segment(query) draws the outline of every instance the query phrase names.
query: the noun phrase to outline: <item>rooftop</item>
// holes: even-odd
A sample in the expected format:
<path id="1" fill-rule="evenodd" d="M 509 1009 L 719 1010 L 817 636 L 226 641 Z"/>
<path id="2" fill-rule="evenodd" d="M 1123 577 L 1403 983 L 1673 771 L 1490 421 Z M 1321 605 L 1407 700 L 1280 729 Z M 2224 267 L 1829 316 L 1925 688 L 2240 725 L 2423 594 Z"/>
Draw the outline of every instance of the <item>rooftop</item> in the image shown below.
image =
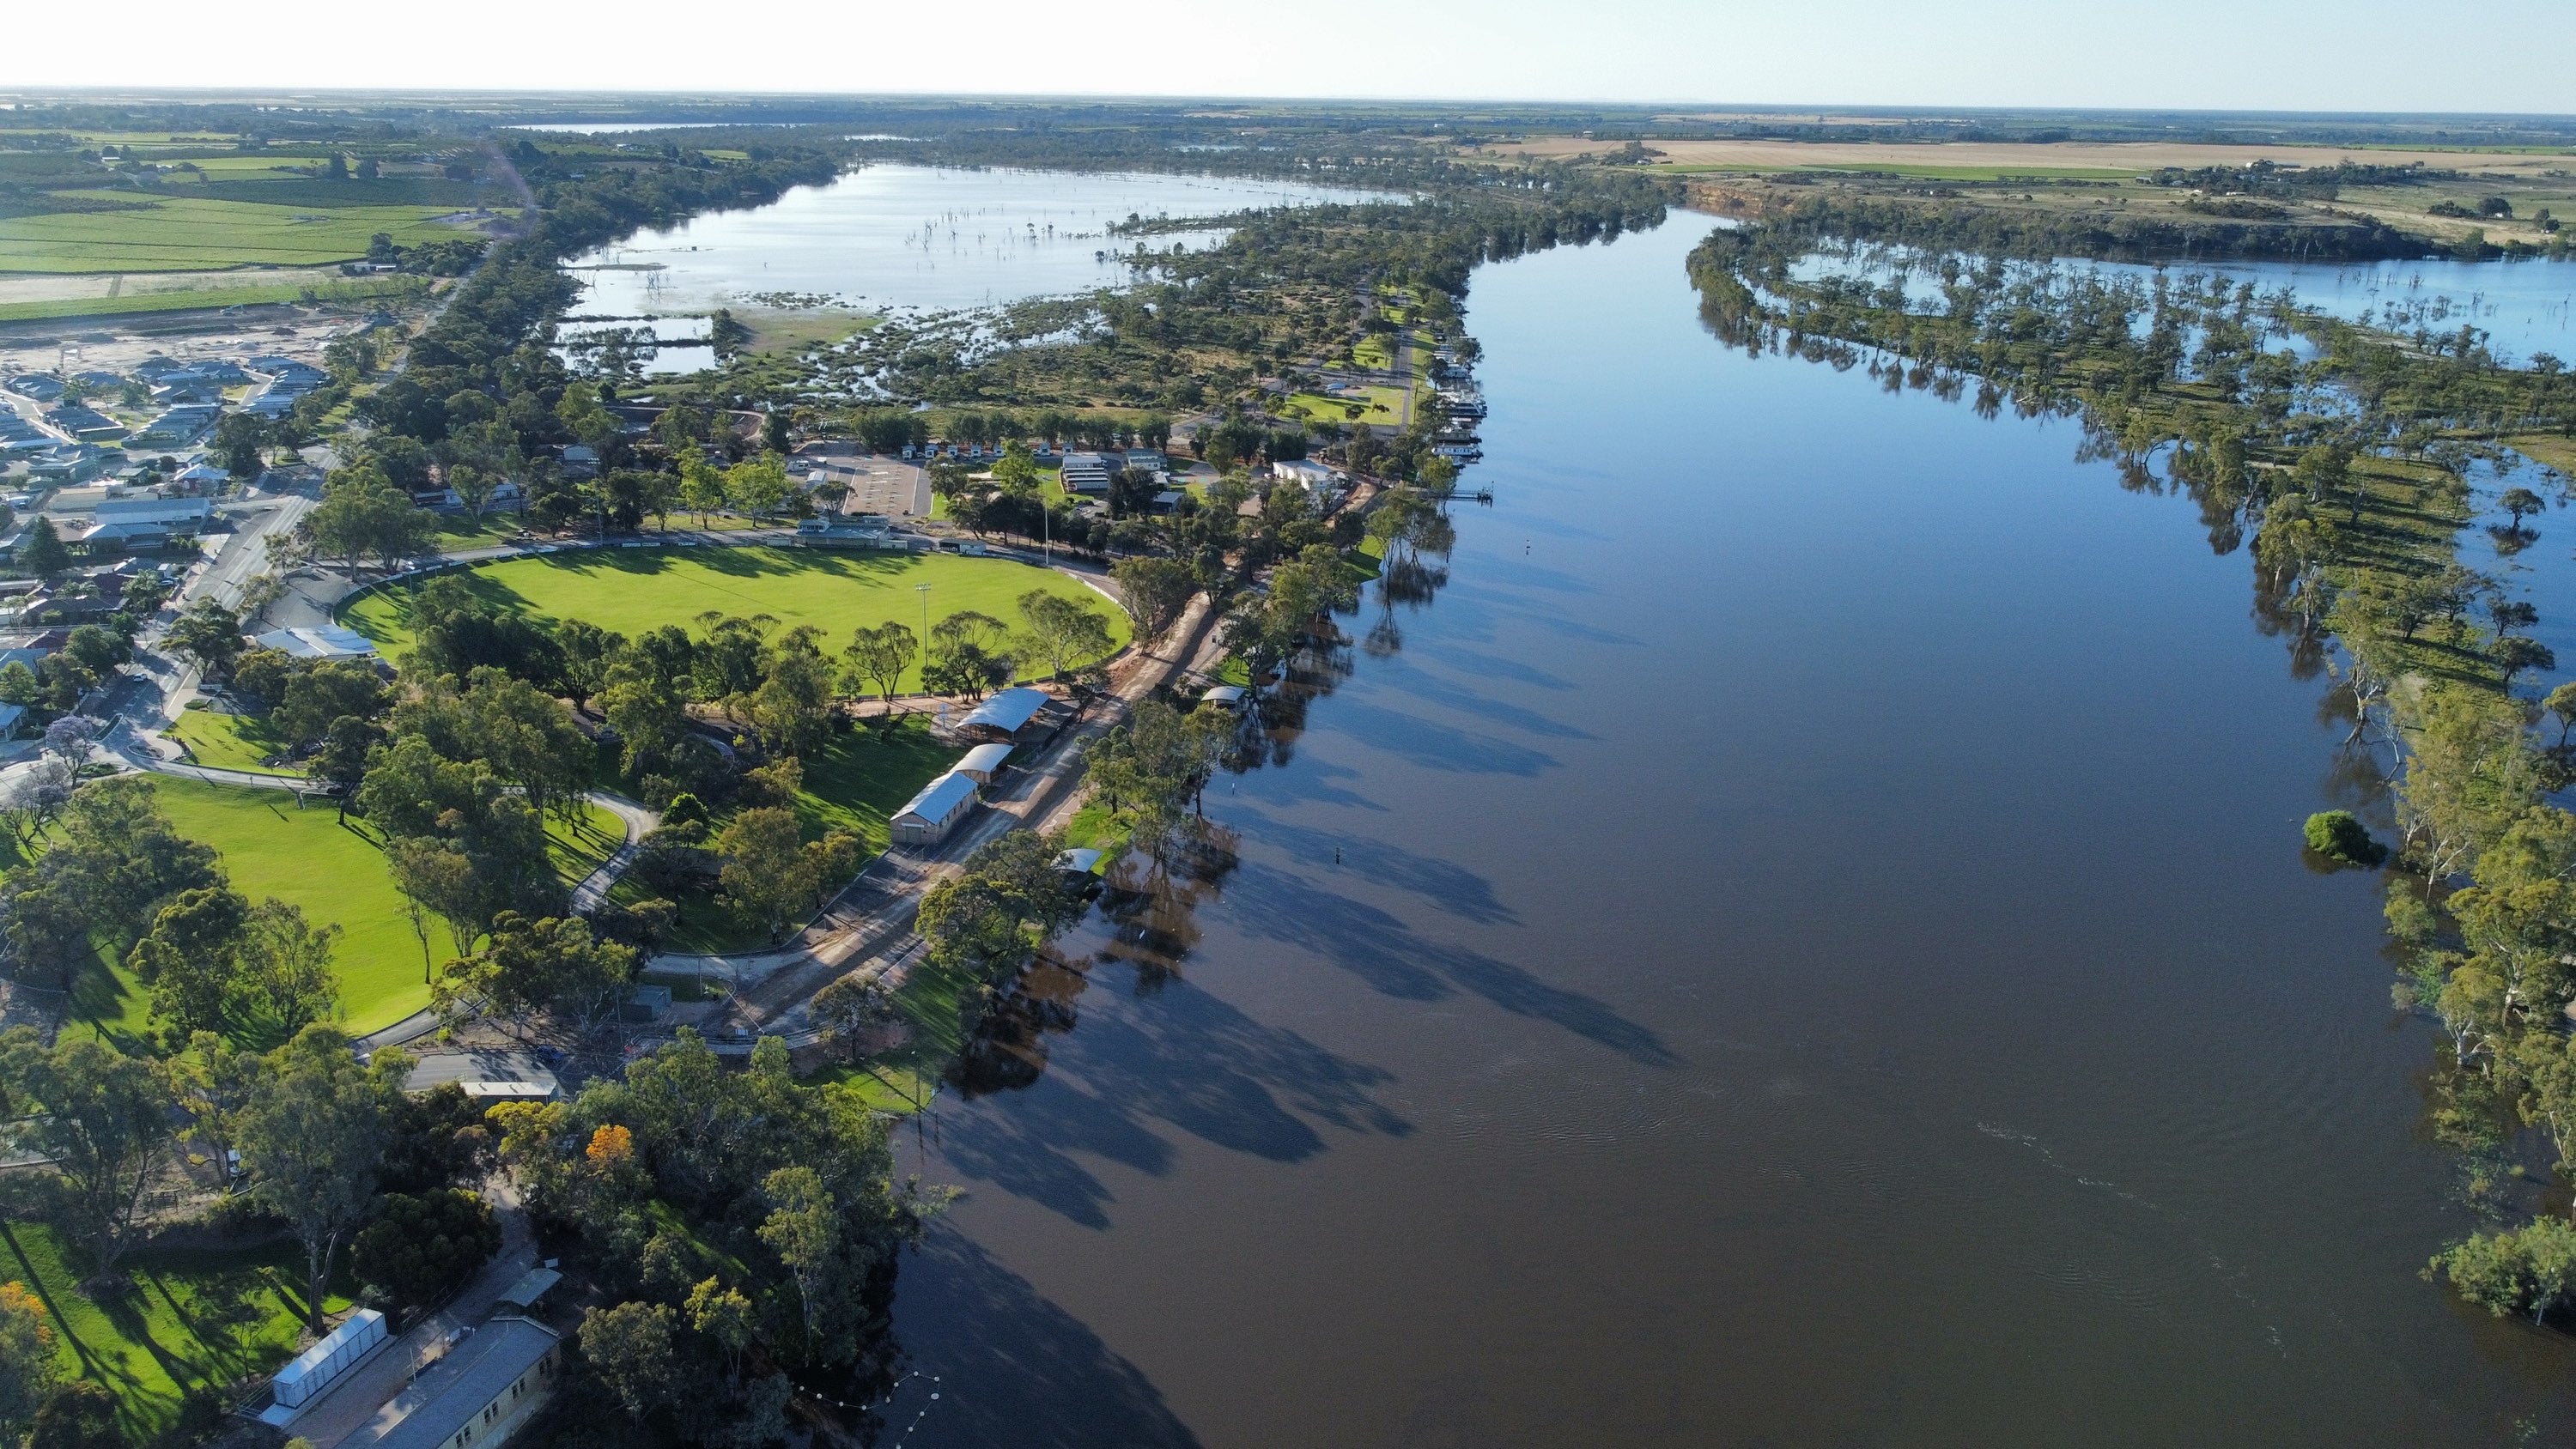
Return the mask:
<path id="1" fill-rule="evenodd" d="M 898 819 L 907 815 L 915 815 L 930 821 L 945 820 L 962 804 L 972 800 L 978 787 L 972 778 L 953 770 L 927 785 L 890 819 Z"/>
<path id="2" fill-rule="evenodd" d="M 1045 691 L 1029 687 L 1017 687 L 996 692 L 970 711 L 960 722 L 959 728 L 985 726 L 1015 734 L 1053 700 Z"/>
<path id="3" fill-rule="evenodd" d="M 557 1334 L 530 1319 L 498 1316 L 473 1331 L 447 1355 L 419 1374 L 412 1385 L 379 1410 L 375 1418 L 341 1441 L 340 1449 L 438 1449 L 531 1367 L 540 1362 L 559 1342 Z"/>
<path id="4" fill-rule="evenodd" d="M 960 759 L 954 768 L 960 771 L 978 771 L 988 773 L 999 770 L 1011 752 L 1012 746 L 1002 743 L 988 743 L 977 746 Z"/>

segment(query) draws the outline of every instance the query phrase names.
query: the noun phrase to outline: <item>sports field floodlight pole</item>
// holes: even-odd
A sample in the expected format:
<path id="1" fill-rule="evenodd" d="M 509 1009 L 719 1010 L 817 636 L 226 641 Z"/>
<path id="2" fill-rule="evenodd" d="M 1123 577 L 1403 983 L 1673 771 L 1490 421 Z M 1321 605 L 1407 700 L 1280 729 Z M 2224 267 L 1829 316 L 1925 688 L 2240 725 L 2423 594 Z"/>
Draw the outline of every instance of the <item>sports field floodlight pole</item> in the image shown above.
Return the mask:
<path id="1" fill-rule="evenodd" d="M 927 603 L 931 585 L 925 582 L 916 585 L 916 592 L 920 595 L 922 615 L 922 633 L 920 643 L 924 693 L 928 692 L 926 679 L 928 630 L 927 613 Z"/>

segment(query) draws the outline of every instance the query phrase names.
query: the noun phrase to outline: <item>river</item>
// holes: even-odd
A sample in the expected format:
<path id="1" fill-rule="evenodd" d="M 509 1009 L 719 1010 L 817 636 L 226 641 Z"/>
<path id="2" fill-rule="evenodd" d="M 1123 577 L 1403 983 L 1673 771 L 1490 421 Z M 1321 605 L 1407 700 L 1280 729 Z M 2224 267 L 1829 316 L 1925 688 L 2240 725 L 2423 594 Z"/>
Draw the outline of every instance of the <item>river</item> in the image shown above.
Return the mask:
<path id="1" fill-rule="evenodd" d="M 2417 1271 L 2471 1225 L 2452 1160 L 2419 1130 L 2432 1030 L 2391 1010 L 2374 881 L 2302 867 L 2299 821 L 2346 796 L 2323 692 L 2251 618 L 2251 563 L 2213 554 L 2188 499 L 2124 490 L 2112 464 L 2077 464 L 2075 425 L 2000 417 L 1817 364 L 1729 352 L 1700 327 L 1682 258 L 1709 223 L 1684 214 L 1656 232 L 1491 265 L 1475 276 L 1469 324 L 1485 346 L 1487 509 L 1462 503 L 1448 583 L 1428 605 L 1364 603 L 1350 649 L 1269 764 L 1216 786 L 1208 812 L 1240 845 L 1231 870 L 1074 933 L 1033 986 L 1054 1013 L 1016 1085 L 947 1095 L 905 1138 L 906 1166 L 966 1192 L 900 1271 L 893 1322 L 912 1371 L 883 1410 L 890 1445 L 2494 1444 L 2576 1425 L 2569 1341 L 2462 1309 Z"/>

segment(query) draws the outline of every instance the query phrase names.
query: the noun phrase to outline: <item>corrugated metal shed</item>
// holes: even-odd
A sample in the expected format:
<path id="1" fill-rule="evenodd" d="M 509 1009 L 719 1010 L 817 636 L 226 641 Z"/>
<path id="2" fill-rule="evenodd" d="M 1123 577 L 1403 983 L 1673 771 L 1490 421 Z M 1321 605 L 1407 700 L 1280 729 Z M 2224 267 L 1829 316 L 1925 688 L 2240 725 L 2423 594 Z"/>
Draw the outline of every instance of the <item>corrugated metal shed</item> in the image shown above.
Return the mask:
<path id="1" fill-rule="evenodd" d="M 963 756 L 954 768 L 956 773 L 966 775 L 981 784 L 989 785 L 1003 767 L 1013 747 L 1004 743 L 987 743 L 976 747 Z"/>
<path id="2" fill-rule="evenodd" d="M 988 729 L 1007 735 L 1015 734 L 1053 700 L 1044 690 L 1024 686 L 999 691 L 979 704 L 960 721 L 959 730 Z"/>
<path id="3" fill-rule="evenodd" d="M 936 844 L 978 801 L 977 781 L 953 770 L 930 783 L 890 820 L 890 835 L 897 844 Z"/>

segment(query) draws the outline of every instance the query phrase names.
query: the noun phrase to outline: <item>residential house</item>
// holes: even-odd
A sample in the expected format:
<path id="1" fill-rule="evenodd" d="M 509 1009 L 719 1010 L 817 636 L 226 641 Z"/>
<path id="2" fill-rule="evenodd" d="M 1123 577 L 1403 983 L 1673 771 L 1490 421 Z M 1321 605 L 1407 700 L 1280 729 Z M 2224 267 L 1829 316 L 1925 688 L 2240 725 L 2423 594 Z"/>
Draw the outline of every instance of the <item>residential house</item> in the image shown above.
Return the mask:
<path id="1" fill-rule="evenodd" d="M 96 442 L 125 437 L 127 430 L 123 425 L 84 403 L 59 403 L 45 412 L 46 422 L 58 432 L 78 442 Z"/>
<path id="2" fill-rule="evenodd" d="M 192 539 L 209 530 L 215 520 L 214 505 L 208 498 L 146 498 L 104 500 L 89 509 L 95 522 L 72 539 L 90 553 L 156 551 Z"/>
<path id="3" fill-rule="evenodd" d="M 180 404 L 170 407 L 153 419 L 131 439 L 129 445 L 156 448 L 183 448 L 193 445 L 211 431 L 221 416 L 222 408 L 219 399 L 213 402 Z"/>
<path id="4" fill-rule="evenodd" d="M 90 444 L 75 443 L 58 445 L 34 456 L 30 461 L 31 476 L 41 483 L 86 483 L 108 470 L 111 460 L 121 460 L 121 455 Z"/>

